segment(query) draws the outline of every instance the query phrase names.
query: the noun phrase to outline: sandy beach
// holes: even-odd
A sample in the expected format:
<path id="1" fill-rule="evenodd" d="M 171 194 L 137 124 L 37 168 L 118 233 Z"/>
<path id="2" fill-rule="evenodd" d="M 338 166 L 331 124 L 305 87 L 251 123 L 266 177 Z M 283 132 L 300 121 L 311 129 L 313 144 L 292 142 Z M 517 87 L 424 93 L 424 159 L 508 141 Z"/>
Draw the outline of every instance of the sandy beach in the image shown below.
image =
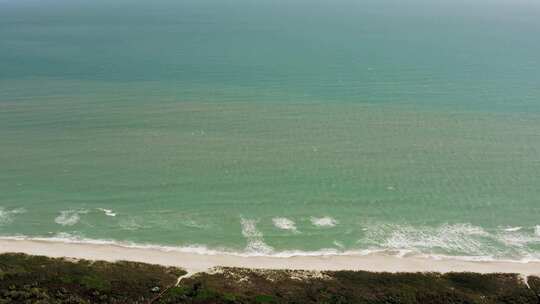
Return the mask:
<path id="1" fill-rule="evenodd" d="M 504 273 L 518 273 L 524 275 L 540 275 L 540 262 L 517 262 L 495 261 L 486 262 L 472 261 L 465 261 L 454 259 L 438 259 L 415 257 L 400 257 L 382 254 L 356 255 L 339 255 L 317 256 L 269 257 L 262 256 L 250 257 L 222 254 L 211 255 L 154 249 L 125 247 L 117 245 L 103 244 L 71 243 L 53 241 L 0 239 L 0 253 L 6 253 L 11 252 L 52 257 L 62 257 L 78 259 L 113 261 L 123 260 L 180 267 L 185 269 L 191 273 L 204 271 L 217 266 L 268 269 L 336 270 L 360 270 L 378 272 L 451 272 Z"/>

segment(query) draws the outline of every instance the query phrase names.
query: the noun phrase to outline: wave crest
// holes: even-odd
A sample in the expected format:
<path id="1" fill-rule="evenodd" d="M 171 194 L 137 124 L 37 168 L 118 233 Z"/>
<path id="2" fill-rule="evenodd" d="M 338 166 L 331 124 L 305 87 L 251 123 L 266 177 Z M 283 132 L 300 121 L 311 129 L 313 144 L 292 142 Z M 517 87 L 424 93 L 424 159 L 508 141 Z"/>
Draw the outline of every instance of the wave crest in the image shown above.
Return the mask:
<path id="1" fill-rule="evenodd" d="M 98 208 L 96 209 L 99 210 L 103 212 L 106 216 L 115 217 L 117 215 L 112 209 Z"/>
<path id="2" fill-rule="evenodd" d="M 504 231 L 509 232 L 514 232 L 522 230 L 522 227 L 518 226 L 519 227 L 508 227 L 503 229 Z"/>

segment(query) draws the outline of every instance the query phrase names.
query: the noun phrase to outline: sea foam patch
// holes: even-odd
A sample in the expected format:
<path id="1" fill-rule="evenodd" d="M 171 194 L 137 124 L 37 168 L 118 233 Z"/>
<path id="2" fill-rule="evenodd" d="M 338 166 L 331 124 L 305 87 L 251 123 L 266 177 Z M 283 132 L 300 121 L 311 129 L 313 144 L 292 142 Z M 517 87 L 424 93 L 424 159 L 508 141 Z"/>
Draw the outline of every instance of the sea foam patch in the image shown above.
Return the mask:
<path id="1" fill-rule="evenodd" d="M 522 249 L 526 247 L 531 244 L 540 244 L 540 234 L 535 233 L 531 233 L 529 229 L 529 232 L 522 233 L 514 232 L 509 232 L 497 235 L 498 240 L 499 240 L 507 246 L 516 247 Z"/>
<path id="2" fill-rule="evenodd" d="M 7 210 L 1 207 L 0 208 L 0 225 L 4 225 L 12 223 L 14 219 L 13 220 L 14 215 L 21 214 L 26 212 L 26 210 L 22 208 L 11 209 Z"/>
<path id="3" fill-rule="evenodd" d="M 338 221 L 331 217 L 326 216 L 324 217 L 311 217 L 311 222 L 314 226 L 326 228 L 335 227 L 338 223 Z"/>
<path id="4" fill-rule="evenodd" d="M 365 234 L 358 242 L 361 247 L 397 250 L 412 250 L 412 252 L 430 255 L 456 256 L 482 259 L 489 257 L 496 259 L 502 259 L 519 260 L 533 256 L 534 259 L 537 250 L 535 249 L 540 243 L 540 235 L 531 230 L 520 227 L 511 227 L 488 230 L 471 224 L 463 223 L 461 224 L 446 224 L 439 226 L 418 226 L 387 224 L 376 224 L 366 227 Z"/>
<path id="5" fill-rule="evenodd" d="M 259 254 L 263 255 L 271 253 L 273 250 L 273 248 L 265 243 L 263 237 L 263 233 L 256 228 L 257 220 L 241 218 L 241 222 L 242 234 L 246 239 L 247 243 L 246 247 L 246 251 L 253 254 Z"/>
<path id="6" fill-rule="evenodd" d="M 112 209 L 98 208 L 97 209 L 103 212 L 106 216 L 115 217 L 117 215 Z"/>
<path id="7" fill-rule="evenodd" d="M 60 225 L 65 226 L 72 226 L 76 224 L 80 221 L 80 215 L 88 213 L 88 211 L 86 210 L 64 210 L 59 212 L 61 213 L 55 218 L 55 222 Z"/>
<path id="8" fill-rule="evenodd" d="M 540 225 L 536 225 L 534 231 L 535 229 L 535 234 L 538 236 L 540 236 Z"/>
<path id="9" fill-rule="evenodd" d="M 522 227 L 518 227 L 520 226 L 516 227 L 507 227 L 503 229 L 504 231 L 509 232 L 514 232 L 522 230 Z"/>
<path id="10" fill-rule="evenodd" d="M 386 225 L 382 224 L 369 227 L 366 231 L 365 238 L 359 241 L 359 243 L 370 246 L 381 246 L 386 249 L 403 250 L 410 250 L 422 252 L 430 252 L 433 250 L 443 250 L 447 252 L 457 252 L 472 255 L 484 255 L 488 252 L 494 251 L 489 244 L 493 239 L 490 234 L 480 227 L 468 224 L 447 224 L 437 227 L 416 227 L 404 225 Z"/>
<path id="11" fill-rule="evenodd" d="M 275 227 L 279 229 L 292 231 L 293 232 L 298 232 L 295 222 L 287 218 L 283 217 L 275 217 L 277 218 L 273 218 L 272 221 Z"/>

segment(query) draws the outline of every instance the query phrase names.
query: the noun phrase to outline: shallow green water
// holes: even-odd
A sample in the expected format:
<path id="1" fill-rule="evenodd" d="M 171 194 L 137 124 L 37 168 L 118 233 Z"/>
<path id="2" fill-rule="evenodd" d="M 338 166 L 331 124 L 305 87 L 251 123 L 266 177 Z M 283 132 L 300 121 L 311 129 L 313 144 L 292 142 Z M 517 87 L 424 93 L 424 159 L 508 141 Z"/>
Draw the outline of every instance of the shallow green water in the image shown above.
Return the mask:
<path id="1" fill-rule="evenodd" d="M 19 1 L 1 0 L 0 9 L 0 234 L 6 236 L 54 237 L 66 239 L 109 240 L 208 250 L 222 250 L 256 254 L 288 254 L 292 251 L 327 253 L 385 249 L 430 254 L 521 259 L 540 258 L 540 38 L 540 5 L 533 1 L 430 2 L 426 1 L 224 1 Z"/>

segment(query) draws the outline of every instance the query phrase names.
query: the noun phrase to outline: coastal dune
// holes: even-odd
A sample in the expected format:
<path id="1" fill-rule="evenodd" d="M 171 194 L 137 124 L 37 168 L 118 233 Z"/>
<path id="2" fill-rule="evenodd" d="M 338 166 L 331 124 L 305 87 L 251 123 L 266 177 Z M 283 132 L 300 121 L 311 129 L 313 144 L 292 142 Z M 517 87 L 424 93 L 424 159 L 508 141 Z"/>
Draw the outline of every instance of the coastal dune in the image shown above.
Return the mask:
<path id="1" fill-rule="evenodd" d="M 364 255 L 353 255 L 296 256 L 286 257 L 258 256 L 241 256 L 230 254 L 205 254 L 191 253 L 153 248 L 139 248 L 108 244 L 96 244 L 39 240 L 9 239 L 0 239 L 0 253 L 23 253 L 33 255 L 41 255 L 51 257 L 60 257 L 77 259 L 100 260 L 112 262 L 121 260 L 180 267 L 191 273 L 206 271 L 214 267 L 237 267 L 259 269 L 337 270 L 359 270 L 377 272 L 442 272 L 516 273 L 526 276 L 540 274 L 540 262 L 482 261 L 467 261 L 449 258 L 440 259 L 410 256 L 401 257 L 382 253 L 375 253 Z"/>

